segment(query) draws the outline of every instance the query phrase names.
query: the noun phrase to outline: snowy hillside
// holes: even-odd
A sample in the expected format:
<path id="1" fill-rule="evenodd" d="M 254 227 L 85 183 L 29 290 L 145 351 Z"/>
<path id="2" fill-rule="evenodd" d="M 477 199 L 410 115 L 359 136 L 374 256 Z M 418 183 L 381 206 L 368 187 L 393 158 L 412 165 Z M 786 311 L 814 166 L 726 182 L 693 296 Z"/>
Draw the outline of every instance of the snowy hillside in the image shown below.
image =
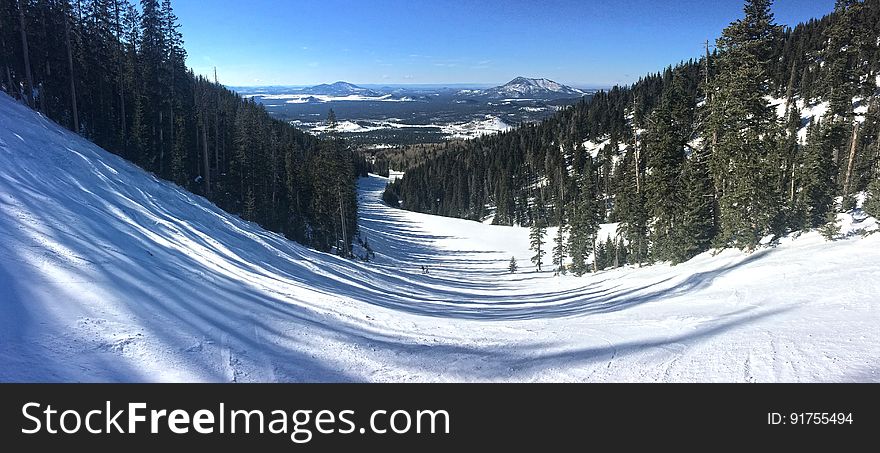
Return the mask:
<path id="1" fill-rule="evenodd" d="M 471 139 L 500 132 L 504 132 L 512 129 L 512 127 L 496 116 L 486 115 L 484 119 L 480 120 L 475 120 L 463 123 L 454 123 L 441 126 L 442 131 L 452 138 Z"/>
<path id="2" fill-rule="evenodd" d="M 393 210 L 379 202 L 386 180 L 375 176 L 360 180 L 361 231 L 377 254 L 374 263 L 356 263 L 311 251 L 223 212 L 203 199 L 157 179 L 0 95 L 0 381 L 880 381 L 880 305 L 880 234 L 826 242 L 814 232 L 747 255 L 733 250 L 699 256 L 683 265 L 614 270 L 578 278 L 531 272 L 526 230 Z M 874 219 L 847 216 L 844 231 L 877 227 Z M 512 254 L 520 263 L 521 273 L 510 274 L 505 270 Z"/>

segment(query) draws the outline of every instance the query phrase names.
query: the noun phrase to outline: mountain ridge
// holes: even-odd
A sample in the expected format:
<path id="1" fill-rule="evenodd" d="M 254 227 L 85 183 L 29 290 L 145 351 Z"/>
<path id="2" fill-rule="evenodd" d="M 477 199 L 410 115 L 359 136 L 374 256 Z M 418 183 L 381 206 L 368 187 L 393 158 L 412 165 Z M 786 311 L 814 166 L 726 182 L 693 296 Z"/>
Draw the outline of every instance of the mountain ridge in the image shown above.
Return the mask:
<path id="1" fill-rule="evenodd" d="M 507 98 L 520 99 L 524 98 L 575 97 L 580 97 L 587 94 L 585 91 L 562 84 L 546 78 L 530 78 L 518 76 L 505 84 L 484 90 L 481 90 L 480 95 L 491 98 Z"/>
<path id="2" fill-rule="evenodd" d="M 345 81 L 338 81 L 330 84 L 321 84 L 301 89 L 299 93 L 303 94 L 336 96 L 359 95 L 371 97 L 377 97 L 383 95 L 380 92 L 362 87 Z"/>

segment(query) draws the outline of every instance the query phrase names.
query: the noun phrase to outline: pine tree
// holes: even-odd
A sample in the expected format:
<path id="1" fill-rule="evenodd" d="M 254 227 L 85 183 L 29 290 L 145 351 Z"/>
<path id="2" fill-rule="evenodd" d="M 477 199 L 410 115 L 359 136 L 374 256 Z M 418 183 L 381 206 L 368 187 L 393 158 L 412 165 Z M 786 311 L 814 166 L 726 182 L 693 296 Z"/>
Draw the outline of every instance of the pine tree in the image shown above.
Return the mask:
<path id="1" fill-rule="evenodd" d="M 161 10 L 158 0 L 141 0 L 141 26 L 138 58 L 140 70 L 140 80 L 142 84 L 142 95 L 144 99 L 142 106 L 146 137 L 144 149 L 144 157 L 142 161 L 147 168 L 163 175 L 165 145 L 164 140 L 164 106 L 165 100 L 164 96 L 163 73 L 166 45 L 164 36 Z M 206 173 L 202 176 L 207 180 L 210 175 Z"/>
<path id="2" fill-rule="evenodd" d="M 594 270 L 598 271 L 605 270 L 608 265 L 608 257 L 607 252 L 606 241 L 598 241 L 595 247 L 594 260 Z"/>
<path id="3" fill-rule="evenodd" d="M 608 267 L 617 268 L 621 265 L 617 247 L 617 238 L 613 239 L 609 234 L 605 242 L 604 249 L 606 256 L 606 268 Z"/>
<path id="4" fill-rule="evenodd" d="M 183 128 L 174 115 L 180 113 L 180 101 L 176 94 L 177 86 L 181 73 L 185 71 L 185 65 L 186 53 L 183 47 L 182 35 L 179 30 L 180 25 L 171 5 L 171 0 L 163 0 L 160 11 L 163 39 L 165 44 L 164 53 L 164 85 L 168 85 L 163 95 L 163 104 L 162 108 L 168 112 L 168 124 L 167 129 L 169 133 L 168 141 L 170 145 L 172 168 L 176 157 L 174 153 L 181 153 L 176 148 L 178 142 L 177 136 L 183 133 Z M 219 107 L 211 105 L 211 100 L 206 100 L 209 109 L 216 111 Z M 217 146 L 215 142 L 215 155 Z M 210 89 L 207 93 L 210 97 Z"/>
<path id="5" fill-rule="evenodd" d="M 552 260 L 554 267 L 554 273 L 557 275 L 561 274 L 564 275 L 568 272 L 565 265 L 565 259 L 567 255 L 567 245 L 566 232 L 568 228 L 565 223 L 561 223 L 557 230 L 554 247 L 552 251 Z"/>
<path id="6" fill-rule="evenodd" d="M 543 248 L 544 244 L 544 237 L 546 234 L 546 222 L 545 217 L 543 214 L 543 205 L 540 201 L 540 207 L 538 210 L 538 214 L 532 222 L 530 229 L 530 249 L 535 253 L 531 260 L 539 273 L 542 269 L 543 259 L 545 252 Z"/>
<path id="7" fill-rule="evenodd" d="M 326 126 L 327 130 L 331 131 L 335 131 L 338 125 L 337 117 L 333 109 L 331 108 L 328 113 L 326 120 Z"/>
<path id="8" fill-rule="evenodd" d="M 74 64 L 74 56 L 73 41 L 71 38 L 71 28 L 70 24 L 72 19 L 71 8 L 68 0 L 61 3 L 64 26 L 65 46 L 67 57 L 69 80 L 71 115 L 71 130 L 77 133 L 81 132 L 80 128 L 78 106 L 78 99 L 76 89 L 76 67 Z M 125 118 L 123 110 L 123 120 Z"/>
<path id="9" fill-rule="evenodd" d="M 175 121 L 174 127 L 178 132 L 175 137 L 175 141 L 172 148 L 171 167 L 171 180 L 181 186 L 188 187 L 187 168 L 187 148 L 188 144 L 186 136 L 183 132 L 186 124 L 184 117 L 178 116 Z"/>
<path id="10" fill-rule="evenodd" d="M 841 228 L 838 221 L 835 211 L 829 211 L 825 218 L 825 222 L 820 229 L 820 232 L 826 240 L 831 241 L 837 239 L 840 234 Z"/>
<path id="11" fill-rule="evenodd" d="M 672 264 L 676 264 L 686 261 L 710 248 L 711 242 L 715 235 L 715 228 L 713 220 L 713 191 L 708 168 L 708 158 L 702 149 L 694 151 L 684 164 L 681 187 L 683 200 L 683 206 L 680 216 L 680 224 L 675 233 L 676 237 L 674 241 L 676 245 L 670 257 Z"/>
<path id="12" fill-rule="evenodd" d="M 509 262 L 509 264 L 508 269 L 511 274 L 515 273 L 518 271 L 518 267 L 516 259 L 512 256 Z"/>
<path id="13" fill-rule="evenodd" d="M 33 94 L 35 87 L 31 67 L 30 48 L 28 42 L 27 21 L 25 21 L 27 4 L 27 0 L 18 0 L 19 23 L 22 49 L 22 58 L 24 62 L 25 72 L 25 79 L 27 83 L 22 94 L 28 105 L 35 109 Z"/>
<path id="14" fill-rule="evenodd" d="M 838 19 L 824 29 L 824 37 L 828 43 L 823 52 L 827 68 L 824 83 L 828 94 L 829 106 L 829 114 L 840 119 L 849 119 L 852 115 L 852 100 L 855 94 L 858 74 L 854 69 L 853 61 L 856 56 L 856 30 L 854 26 L 853 7 L 857 2 L 853 0 L 836 0 L 834 11 Z"/>
<path id="15" fill-rule="evenodd" d="M 629 263 L 629 252 L 627 247 L 623 238 L 618 238 L 615 246 L 616 256 L 619 262 L 618 265 L 622 266 Z"/>
<path id="16" fill-rule="evenodd" d="M 718 74 L 712 82 L 707 102 L 709 128 L 716 133 L 711 138 L 712 158 L 712 173 L 719 198 L 720 242 L 748 249 L 754 248 L 762 236 L 770 232 L 778 213 L 780 198 L 776 188 L 778 179 L 776 136 L 777 130 L 775 114 L 766 100 L 772 93 L 769 84 L 768 65 L 771 55 L 773 41 L 779 33 L 779 27 L 774 24 L 769 0 L 747 0 L 744 9 L 745 17 L 730 24 L 718 40 Z"/>
<path id="17" fill-rule="evenodd" d="M 144 121 L 144 103 L 143 92 L 140 75 L 140 63 L 138 49 L 141 40 L 140 19 L 139 12 L 133 4 L 126 4 L 122 20 L 124 62 L 121 74 L 127 115 L 124 119 L 125 128 L 124 141 L 121 145 L 120 151 L 122 156 L 139 163 L 143 162 L 143 152 L 146 142 L 146 127 Z"/>
<path id="18" fill-rule="evenodd" d="M 599 213 L 600 207 L 597 197 L 591 161 L 588 160 L 578 179 L 576 198 L 572 202 L 568 250 L 572 260 L 571 269 L 575 275 L 580 276 L 590 271 L 585 260 L 592 253 L 596 233 L 599 227 Z"/>
<path id="19" fill-rule="evenodd" d="M 867 191 L 867 196 L 862 209 L 868 214 L 880 220 L 880 175 L 874 177 L 874 180 L 869 185 Z"/>
<path id="20" fill-rule="evenodd" d="M 566 274 L 565 259 L 568 253 L 567 241 L 566 234 L 568 230 L 568 220 L 566 217 L 565 194 L 565 184 L 560 165 L 556 167 L 560 169 L 558 173 L 559 181 L 556 183 L 560 186 L 554 208 L 556 214 L 557 234 L 556 234 L 554 246 L 552 250 L 552 262 L 554 266 L 554 275 Z"/>
<path id="21" fill-rule="evenodd" d="M 801 118 L 793 94 L 787 99 L 786 121 L 784 133 L 780 137 L 778 154 L 781 160 L 781 168 L 778 189 L 783 201 L 781 205 L 782 229 L 797 229 L 803 226 L 803 211 L 796 202 L 796 187 L 799 169 L 798 162 L 802 157 L 798 134 L 801 127 Z"/>
<path id="22" fill-rule="evenodd" d="M 638 144 L 626 152 L 621 168 L 621 176 L 614 206 L 614 214 L 619 223 L 617 234 L 626 240 L 630 245 L 633 262 L 640 264 L 646 262 L 647 258 L 648 243 L 647 232 L 648 214 L 646 209 L 645 192 L 643 187 L 644 173 L 643 153 L 639 152 Z"/>
<path id="23" fill-rule="evenodd" d="M 652 221 L 650 237 L 653 258 L 662 261 L 678 259 L 682 248 L 687 247 L 681 242 L 687 239 L 681 231 L 683 204 L 682 172 L 685 160 L 685 149 L 693 122 L 693 115 L 684 91 L 684 83 L 681 75 L 673 74 L 671 69 L 667 69 L 669 82 L 664 88 L 660 103 L 650 119 L 645 143 L 647 158 L 646 195 L 645 200 L 647 212 Z"/>
<path id="24" fill-rule="evenodd" d="M 803 227 L 816 228 L 827 223 L 827 215 L 832 211 L 834 194 L 832 151 L 824 124 L 817 121 L 808 126 L 808 141 L 802 157 L 799 182 L 800 203 L 802 207 L 806 223 Z"/>

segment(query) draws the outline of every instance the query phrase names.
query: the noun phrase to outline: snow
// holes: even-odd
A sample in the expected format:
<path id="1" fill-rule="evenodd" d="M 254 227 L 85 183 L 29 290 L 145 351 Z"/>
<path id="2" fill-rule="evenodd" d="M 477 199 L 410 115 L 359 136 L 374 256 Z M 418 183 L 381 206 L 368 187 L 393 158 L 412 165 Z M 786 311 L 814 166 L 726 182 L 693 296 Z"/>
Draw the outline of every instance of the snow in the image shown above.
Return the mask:
<path id="1" fill-rule="evenodd" d="M 440 126 L 441 131 L 453 138 L 470 139 L 505 131 L 512 129 L 512 127 L 496 116 L 490 115 L 486 115 L 484 119 L 461 123 L 453 123 Z"/>
<path id="2" fill-rule="evenodd" d="M 412 128 L 425 129 L 440 129 L 444 126 L 433 124 L 408 124 L 396 122 L 388 120 L 384 121 L 356 120 L 346 120 L 338 122 L 334 131 L 342 133 L 359 133 L 383 130 Z M 325 121 L 306 122 L 299 120 L 292 120 L 288 123 L 295 127 L 302 128 L 308 131 L 319 133 L 326 132 L 330 129 Z M 394 146 L 388 145 L 384 145 L 385 148 L 391 148 Z"/>
<path id="3" fill-rule="evenodd" d="M 861 123 L 865 121 L 869 106 L 865 99 L 860 97 L 856 97 L 853 101 L 854 107 L 853 111 L 854 115 L 854 121 Z"/>
<path id="4" fill-rule="evenodd" d="M 389 174 L 388 181 L 391 182 L 398 180 L 398 179 L 402 179 L 405 173 L 405 172 L 401 171 L 397 171 L 392 169 L 389 169 Z"/>
<path id="5" fill-rule="evenodd" d="M 260 95 L 261 100 L 285 100 L 286 103 L 293 104 L 301 104 L 313 102 L 325 103 L 347 101 L 351 102 L 360 101 L 387 102 L 410 102 L 414 99 L 407 97 L 396 98 L 389 94 L 378 96 L 371 96 L 359 94 L 339 95 L 301 94 L 276 94 L 274 95 Z"/>
<path id="6" fill-rule="evenodd" d="M 605 139 L 599 142 L 594 142 L 591 140 L 586 140 L 583 142 L 583 146 L 586 152 L 590 154 L 593 159 L 596 159 L 603 148 L 604 149 L 610 142 L 610 137 L 609 139 Z"/>
<path id="7" fill-rule="evenodd" d="M 619 222 L 602 224 L 601 224 L 596 236 L 597 241 L 607 241 L 610 237 L 613 241 L 618 237 Z"/>
<path id="8" fill-rule="evenodd" d="M 364 126 L 352 121 L 339 121 L 332 130 L 345 133 L 365 132 L 383 129 L 382 127 Z M 322 122 L 321 124 L 312 128 L 311 130 L 317 132 L 325 132 L 331 130 L 328 124 Z"/>
<path id="9" fill-rule="evenodd" d="M 597 159 L 602 150 L 611 143 L 610 138 L 603 138 L 601 141 L 597 142 L 590 140 L 585 140 L 582 144 L 584 149 L 593 159 Z M 612 161 L 616 164 L 625 152 L 628 146 L 626 143 L 618 143 L 618 150 L 616 154 L 612 156 Z"/>
<path id="10" fill-rule="evenodd" d="M 392 149 L 396 148 L 396 146 L 391 144 L 373 144 L 365 147 L 364 149 L 369 150 L 377 150 Z"/>
<path id="11" fill-rule="evenodd" d="M 802 99 L 796 97 L 795 102 L 796 108 L 800 109 L 800 116 L 802 120 L 802 126 L 798 131 L 798 139 L 800 143 L 805 144 L 807 140 L 807 129 L 811 121 L 823 119 L 828 110 L 830 104 L 826 101 L 818 102 L 814 104 L 806 105 Z M 786 101 L 782 98 L 774 98 L 769 96 L 765 98 L 775 110 L 780 119 L 785 119 Z M 855 116 L 854 120 L 860 122 L 864 121 L 864 115 L 867 111 L 867 105 L 862 105 L 860 97 L 855 97 L 852 102 L 857 106 L 854 109 Z"/>
<path id="12" fill-rule="evenodd" d="M 687 143 L 685 149 L 686 155 L 690 156 L 692 151 L 702 149 L 704 142 L 703 138 L 699 136 L 695 137 Z"/>
<path id="13" fill-rule="evenodd" d="M 829 107 L 828 101 L 824 101 L 813 105 L 804 105 L 804 101 L 798 100 L 797 104 L 801 111 L 802 124 L 804 125 L 798 132 L 798 141 L 804 145 L 807 141 L 808 126 L 811 121 L 820 120 L 824 117 Z"/>
<path id="14" fill-rule="evenodd" d="M 393 210 L 379 200 L 387 180 L 376 176 L 360 179 L 360 230 L 377 254 L 373 263 L 354 262 L 309 250 L 218 209 L 204 199 L 154 177 L 26 109 L 5 96 L 0 96 L 0 381 L 720 381 L 880 381 L 880 310 L 876 296 L 880 290 L 880 233 L 826 242 L 816 231 L 783 239 L 778 246 L 748 254 L 734 250 L 703 254 L 682 265 L 610 270 L 581 277 L 553 277 L 551 272 L 535 273 L 529 261 L 528 230 Z M 511 255 L 516 257 L 522 272 L 510 275 L 506 270 Z M 865 225 L 874 219 L 853 216 L 851 223 Z"/>
<path id="15" fill-rule="evenodd" d="M 482 91 L 481 94 L 496 98 L 505 98 L 504 101 L 514 101 L 523 100 L 523 98 L 530 98 L 551 96 L 582 96 L 586 94 L 584 91 L 564 85 L 558 83 L 544 78 L 533 78 L 518 77 L 503 85 Z"/>
<path id="16" fill-rule="evenodd" d="M 402 129 L 436 129 L 452 138 L 470 139 L 509 130 L 513 127 L 496 116 L 486 114 L 484 117 L 465 122 L 442 124 L 407 124 L 389 120 L 381 121 L 366 121 L 362 120 L 354 121 L 347 120 L 338 122 L 334 131 L 342 133 L 359 133 L 379 130 Z M 306 123 L 295 119 L 289 123 L 297 127 L 304 128 L 312 132 L 326 132 L 330 129 L 325 122 Z"/>

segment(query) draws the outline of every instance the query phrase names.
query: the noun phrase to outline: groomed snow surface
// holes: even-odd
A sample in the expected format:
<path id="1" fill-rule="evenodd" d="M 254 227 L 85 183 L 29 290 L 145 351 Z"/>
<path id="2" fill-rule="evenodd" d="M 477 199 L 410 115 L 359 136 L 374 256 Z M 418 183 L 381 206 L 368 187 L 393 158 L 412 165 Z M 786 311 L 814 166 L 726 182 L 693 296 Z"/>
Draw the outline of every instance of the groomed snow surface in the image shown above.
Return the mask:
<path id="1" fill-rule="evenodd" d="M 223 212 L 203 199 L 157 179 L 0 95 L 0 381 L 880 381 L 880 234 L 826 242 L 814 232 L 747 255 L 730 249 L 715 256 L 706 253 L 683 265 L 614 270 L 577 278 L 534 272 L 528 262 L 527 230 L 392 210 L 379 202 L 385 180 L 376 176 L 360 180 L 361 230 L 377 254 L 375 263 L 358 263 L 311 251 Z M 505 270 L 511 255 L 517 256 L 522 272 L 511 275 Z M 876 225 L 873 219 L 848 221 L 846 229 Z"/>

